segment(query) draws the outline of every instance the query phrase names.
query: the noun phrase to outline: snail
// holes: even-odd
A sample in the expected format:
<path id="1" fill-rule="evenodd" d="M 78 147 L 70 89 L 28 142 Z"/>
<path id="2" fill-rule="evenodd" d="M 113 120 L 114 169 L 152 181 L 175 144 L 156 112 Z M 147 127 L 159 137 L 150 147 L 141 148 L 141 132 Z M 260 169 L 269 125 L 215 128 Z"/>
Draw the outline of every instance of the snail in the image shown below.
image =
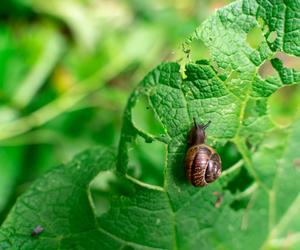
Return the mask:
<path id="1" fill-rule="evenodd" d="M 207 124 L 197 124 L 194 117 L 194 125 L 189 133 L 188 150 L 186 154 L 186 171 L 187 177 L 191 184 L 195 186 L 205 186 L 214 181 L 221 175 L 221 159 L 214 149 L 204 143 L 206 137 L 205 130 L 211 122 L 210 120 Z"/>

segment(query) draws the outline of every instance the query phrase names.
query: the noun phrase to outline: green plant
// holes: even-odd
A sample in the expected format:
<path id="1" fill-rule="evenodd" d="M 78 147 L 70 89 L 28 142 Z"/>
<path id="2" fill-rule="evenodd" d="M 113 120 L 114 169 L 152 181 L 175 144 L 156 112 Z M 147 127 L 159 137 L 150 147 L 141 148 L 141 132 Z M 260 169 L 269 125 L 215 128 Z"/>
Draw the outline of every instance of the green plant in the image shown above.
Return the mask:
<path id="1" fill-rule="evenodd" d="M 300 120 L 296 119 L 288 128 L 280 128 L 271 118 L 268 112 L 268 99 L 272 93 L 285 85 L 300 83 L 300 71 L 284 66 L 277 56 L 279 52 L 299 57 L 300 53 L 299 15 L 300 11 L 300 1 L 265 1 L 245 0 L 236 2 L 218 11 L 204 22 L 185 43 L 185 51 L 189 54 L 192 43 L 200 39 L 210 50 L 211 60 L 201 60 L 183 65 L 173 62 L 162 63 L 146 76 L 131 95 L 125 110 L 118 152 L 100 147 L 83 152 L 70 163 L 54 169 L 35 182 L 27 192 L 20 197 L 2 226 L 0 233 L 0 247 L 4 249 L 232 249 L 280 249 L 285 248 L 298 249 L 300 245 L 300 217 L 298 213 L 300 206 L 299 188 L 300 130 Z M 207 131 L 209 144 L 217 148 L 223 159 L 225 168 L 221 177 L 214 183 L 204 188 L 194 188 L 186 181 L 184 167 L 187 134 L 192 124 L 193 117 L 197 117 L 200 122 L 213 121 Z M 128 174 L 129 151 L 136 138 L 142 138 L 148 143 L 162 143 L 166 148 L 166 159 L 164 169 L 164 182 L 162 187 L 139 181 Z M 134 107 L 145 98 L 148 103 L 145 112 L 153 112 L 160 126 L 159 133 L 153 133 L 139 127 L 133 116 Z M 90 183 L 100 172 L 100 180 L 95 183 L 107 184 L 98 190 L 106 191 L 109 206 L 99 213 L 97 204 L 90 191 Z M 256 48 L 249 46 L 246 36 L 258 27 L 263 37 Z M 239 153 L 235 162 L 229 167 L 223 148 L 235 147 Z M 262 78 L 257 72 L 266 61 L 270 61 L 275 71 L 273 75 Z M 39 224 L 45 229 L 38 237 L 30 237 L 30 233 Z"/>

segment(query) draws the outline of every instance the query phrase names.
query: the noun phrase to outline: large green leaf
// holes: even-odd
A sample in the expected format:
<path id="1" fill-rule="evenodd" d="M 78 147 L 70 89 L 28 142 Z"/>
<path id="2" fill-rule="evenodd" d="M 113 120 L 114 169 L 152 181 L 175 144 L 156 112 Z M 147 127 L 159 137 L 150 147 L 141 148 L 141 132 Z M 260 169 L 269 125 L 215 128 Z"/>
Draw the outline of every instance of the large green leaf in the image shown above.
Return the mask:
<path id="1" fill-rule="evenodd" d="M 268 97 L 282 86 L 300 82 L 300 72 L 284 66 L 276 56 L 277 51 L 299 57 L 300 45 L 299 21 L 300 1 L 262 1 L 247 0 L 234 3 L 220 10 L 203 23 L 185 44 L 201 39 L 210 50 L 211 60 L 185 64 L 185 77 L 183 77 L 178 63 L 163 63 L 147 75 L 130 97 L 125 111 L 122 132 L 116 164 L 116 173 L 121 186 L 121 192 L 112 192 L 109 210 L 95 218 L 89 199 L 88 184 L 99 171 L 114 170 L 112 154 L 102 149 L 85 152 L 69 165 L 54 170 L 39 180 L 19 199 L 2 227 L 0 243 L 1 248 L 32 249 L 215 249 L 268 249 L 288 247 L 292 249 L 300 249 L 300 219 L 296 212 L 300 209 L 299 187 L 300 120 L 285 130 L 278 128 L 268 115 Z M 184 164 L 187 134 L 192 125 L 193 116 L 200 122 L 213 121 L 207 131 L 209 144 L 220 150 L 229 142 L 235 145 L 242 156 L 241 160 L 223 172 L 219 180 L 204 188 L 196 188 L 189 185 L 185 177 Z M 153 186 L 139 181 L 128 175 L 129 149 L 138 136 L 147 142 L 158 141 L 167 146 L 167 152 L 163 187 Z M 164 134 L 154 135 L 142 130 L 132 118 L 133 108 L 142 98 L 146 98 L 157 119 L 165 130 Z M 262 29 L 265 37 L 256 50 L 247 43 L 247 34 L 257 27 Z M 230 186 L 241 177 L 242 170 L 252 177 L 241 192 L 233 192 Z M 276 73 L 264 79 L 257 73 L 261 65 L 269 59 Z M 30 232 L 37 225 L 42 225 L 45 231 L 36 238 L 30 237 Z M 275 38 L 271 43 L 269 36 L 275 32 Z"/>

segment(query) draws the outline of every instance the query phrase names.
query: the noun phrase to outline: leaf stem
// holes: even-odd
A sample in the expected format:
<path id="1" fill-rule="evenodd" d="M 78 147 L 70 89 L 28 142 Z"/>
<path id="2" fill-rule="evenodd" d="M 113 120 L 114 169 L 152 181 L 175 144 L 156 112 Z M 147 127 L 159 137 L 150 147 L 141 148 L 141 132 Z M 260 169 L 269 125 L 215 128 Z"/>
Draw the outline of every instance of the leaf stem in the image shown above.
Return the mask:
<path id="1" fill-rule="evenodd" d="M 251 197 L 246 208 L 244 212 L 244 214 L 242 218 L 241 226 L 241 230 L 246 231 L 248 227 L 249 217 L 250 210 L 251 210 L 254 204 L 257 197 L 256 193 L 254 192 Z"/>
<path id="2" fill-rule="evenodd" d="M 142 187 L 154 190 L 161 192 L 165 192 L 165 190 L 160 186 L 149 184 L 141 181 L 127 174 L 124 176 L 129 180 L 138 185 Z"/>
<path id="3" fill-rule="evenodd" d="M 230 167 L 231 168 L 225 170 L 220 177 L 221 178 L 222 178 L 234 172 L 242 167 L 244 163 L 244 160 L 242 159 L 240 160 L 236 163 Z"/>
<path id="4" fill-rule="evenodd" d="M 242 192 L 237 194 L 235 197 L 235 199 L 239 200 L 249 196 L 250 195 L 258 188 L 258 184 L 256 183 L 254 183 Z"/>

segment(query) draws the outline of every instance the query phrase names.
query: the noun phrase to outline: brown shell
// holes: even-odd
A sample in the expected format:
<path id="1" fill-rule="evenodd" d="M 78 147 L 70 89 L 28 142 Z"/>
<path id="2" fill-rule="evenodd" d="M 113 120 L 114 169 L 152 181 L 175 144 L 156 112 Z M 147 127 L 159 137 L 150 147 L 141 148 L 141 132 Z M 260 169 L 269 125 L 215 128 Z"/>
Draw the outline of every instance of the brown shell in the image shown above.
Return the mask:
<path id="1" fill-rule="evenodd" d="M 186 172 L 188 179 L 192 185 L 197 186 L 204 186 L 216 180 L 220 176 L 221 172 L 221 161 L 220 156 L 216 153 L 214 149 L 204 144 L 199 144 L 189 148 L 186 155 Z"/>

